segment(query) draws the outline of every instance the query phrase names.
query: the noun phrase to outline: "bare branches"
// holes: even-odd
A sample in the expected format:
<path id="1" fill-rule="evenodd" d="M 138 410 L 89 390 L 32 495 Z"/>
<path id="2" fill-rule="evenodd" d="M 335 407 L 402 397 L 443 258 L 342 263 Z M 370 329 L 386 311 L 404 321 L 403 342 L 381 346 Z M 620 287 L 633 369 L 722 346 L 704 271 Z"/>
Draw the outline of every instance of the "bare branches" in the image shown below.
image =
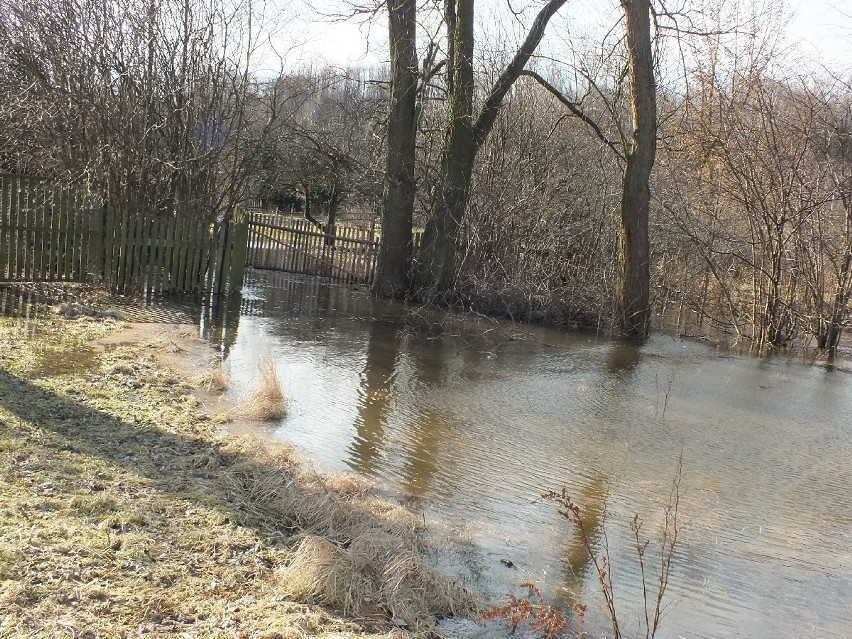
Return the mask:
<path id="1" fill-rule="evenodd" d="M 679 509 L 684 461 L 680 455 L 664 510 L 664 518 L 659 531 L 659 566 L 657 571 L 655 592 L 651 601 L 649 590 L 651 584 L 646 573 L 646 557 L 651 541 L 642 537 L 642 521 L 636 513 L 630 523 L 641 583 L 645 639 L 653 639 L 659 629 L 664 609 L 663 602 L 669 582 L 679 531 Z M 573 525 L 579 536 L 579 542 L 596 573 L 599 591 L 603 597 L 614 639 L 620 639 L 624 636 L 619 616 L 623 611 L 621 603 L 616 604 L 609 543 L 605 525 L 603 529 L 603 552 L 594 547 L 579 507 L 563 488 L 560 492 L 549 491 L 542 494 L 542 498 L 556 503 L 559 514 Z M 483 614 L 484 619 L 500 619 L 512 626 L 513 632 L 522 621 L 531 620 L 530 631 L 543 639 L 554 639 L 557 635 L 568 633 L 582 638 L 585 633 L 571 625 L 571 619 L 563 612 L 546 605 L 539 590 L 534 584 L 525 583 L 520 585 L 528 589 L 529 595 L 521 600 L 509 594 L 509 603 L 492 609 Z M 586 605 L 578 603 L 573 606 L 574 615 L 581 625 L 585 622 Z"/>
<path id="2" fill-rule="evenodd" d="M 163 212 L 179 208 L 204 217 L 227 217 L 241 198 L 257 140 L 271 134 L 278 124 L 261 95 L 263 87 L 250 76 L 249 67 L 256 48 L 259 15 L 252 5 L 234 8 L 220 2 L 202 4 L 172 0 L 132 0 L 108 4 L 79 0 L 64 0 L 58 4 L 11 0 L 6 15 L 0 17 L 0 27 L 19 46 L 2 49 L 2 68 L 19 68 L 19 74 L 0 74 L 4 92 L 20 95 L 22 86 L 29 86 L 26 95 L 10 109 L 0 112 L 0 152 L 8 160 L 46 174 L 86 180 L 111 202 Z M 20 119 L 31 123 L 25 139 L 4 135 Z M 41 50 L 38 67 L 28 52 Z"/>
<path id="3" fill-rule="evenodd" d="M 498 78 L 486 99 L 479 116 L 474 126 L 474 137 L 480 143 L 491 129 L 498 110 L 506 94 L 523 70 L 541 41 L 548 23 L 555 13 L 564 5 L 567 0 L 549 0 L 537 15 L 524 41 L 513 58 Z"/>
<path id="4" fill-rule="evenodd" d="M 573 102 L 536 72 L 529 70 L 524 70 L 519 75 L 530 77 L 547 90 L 552 95 L 576 117 L 585 124 L 590 127 L 595 134 L 621 161 L 625 161 L 625 156 L 621 147 L 606 136 L 597 122 L 585 113 L 580 106 Z"/>

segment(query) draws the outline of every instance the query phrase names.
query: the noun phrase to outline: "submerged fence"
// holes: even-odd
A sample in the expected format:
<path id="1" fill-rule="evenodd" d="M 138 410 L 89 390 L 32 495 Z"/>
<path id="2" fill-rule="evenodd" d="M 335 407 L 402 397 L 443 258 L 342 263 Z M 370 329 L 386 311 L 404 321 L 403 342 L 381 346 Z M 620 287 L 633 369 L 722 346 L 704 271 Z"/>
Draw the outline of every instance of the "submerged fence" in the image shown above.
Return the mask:
<path id="1" fill-rule="evenodd" d="M 248 221 L 248 242 L 246 264 L 251 267 L 320 276 L 346 284 L 370 284 L 375 274 L 381 231 L 375 228 L 365 229 L 333 224 L 326 233 L 308 220 L 256 212 L 251 212 Z M 418 231 L 413 234 L 414 249 L 418 247 L 423 232 Z"/>
<path id="2" fill-rule="evenodd" d="M 245 263 L 248 227 L 246 217 L 240 213 L 228 222 L 210 223 L 177 213 L 165 214 L 143 214 L 128 208 L 119 209 L 103 206 L 99 198 L 78 187 L 29 177 L 0 174 L 0 281 L 53 281 L 102 282 L 115 291 L 135 290 L 155 295 L 167 292 L 186 294 L 217 294 L 239 289 L 242 283 Z"/>

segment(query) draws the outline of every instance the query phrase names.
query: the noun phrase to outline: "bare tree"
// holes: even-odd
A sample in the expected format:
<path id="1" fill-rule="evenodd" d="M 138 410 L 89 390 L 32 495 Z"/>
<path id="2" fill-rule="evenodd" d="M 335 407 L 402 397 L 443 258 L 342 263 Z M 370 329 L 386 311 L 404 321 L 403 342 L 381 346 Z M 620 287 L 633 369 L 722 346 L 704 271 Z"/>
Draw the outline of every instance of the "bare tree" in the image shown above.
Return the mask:
<path id="1" fill-rule="evenodd" d="M 617 326 L 625 336 L 643 338 L 649 333 L 651 316 L 649 216 L 651 195 L 650 180 L 656 153 L 657 119 L 655 68 L 652 49 L 651 14 L 652 8 L 649 0 L 621 0 L 624 22 L 624 30 L 627 85 L 631 118 L 630 130 L 624 131 L 619 111 L 619 88 L 612 92 L 605 90 L 585 71 L 580 72 L 591 89 L 604 100 L 618 136 L 613 139 L 596 117 L 591 117 L 579 101 L 568 96 L 535 72 L 526 73 L 557 98 L 568 111 L 591 128 L 602 142 L 616 155 L 623 165 L 620 207 L 621 211 Z"/>
<path id="2" fill-rule="evenodd" d="M 3 94 L 16 97 L 0 108 L 0 151 L 7 165 L 26 171 L 83 181 L 103 193 L 108 204 L 126 209 L 167 212 L 176 210 L 207 218 L 228 218 L 243 195 L 246 181 L 254 166 L 256 142 L 276 128 L 274 96 L 249 74 L 261 17 L 251 3 L 234 5 L 216 0 L 202 3 L 191 0 L 122 0 L 108 4 L 89 0 L 31 1 L 9 0 L 0 19 L 0 63 Z M 26 122 L 26 133 L 20 137 L 15 131 L 20 121 Z"/>
<path id="3" fill-rule="evenodd" d="M 777 64 L 771 74 L 767 69 L 778 54 L 770 45 L 739 49 L 715 45 L 691 79 L 692 97 L 683 104 L 684 119 L 667 132 L 680 144 L 667 149 L 665 162 L 667 188 L 660 199 L 675 224 L 682 243 L 680 256 L 671 260 L 667 278 L 684 304 L 719 328 L 735 332 L 738 340 L 747 340 L 751 348 L 759 351 L 803 343 L 815 337 L 819 347 L 828 350 L 845 322 L 849 283 L 847 222 L 842 190 L 843 178 L 843 92 L 814 77 L 800 77 Z M 678 253 L 676 237 L 670 237 L 671 256 Z"/>
<path id="4" fill-rule="evenodd" d="M 415 269 L 416 284 L 438 291 L 445 291 L 453 287 L 456 275 L 456 254 L 459 229 L 469 201 L 472 175 L 476 156 L 493 125 L 507 93 L 520 75 L 542 39 L 547 25 L 554 14 L 564 5 L 566 0 L 549 0 L 538 13 L 523 43 L 491 88 L 478 115 L 474 113 L 475 88 L 474 73 L 474 0 L 448 0 L 445 4 L 445 18 L 448 35 L 447 86 L 449 115 L 434 206 L 426 226 Z"/>
<path id="5" fill-rule="evenodd" d="M 650 329 L 650 251 L 648 231 L 651 192 L 649 182 L 655 159 L 657 127 L 656 91 L 652 53 L 650 19 L 651 6 L 649 0 L 620 0 L 625 16 L 625 31 L 628 59 L 633 135 L 626 156 L 621 203 L 621 226 L 619 327 L 624 334 L 634 337 L 646 337 Z"/>

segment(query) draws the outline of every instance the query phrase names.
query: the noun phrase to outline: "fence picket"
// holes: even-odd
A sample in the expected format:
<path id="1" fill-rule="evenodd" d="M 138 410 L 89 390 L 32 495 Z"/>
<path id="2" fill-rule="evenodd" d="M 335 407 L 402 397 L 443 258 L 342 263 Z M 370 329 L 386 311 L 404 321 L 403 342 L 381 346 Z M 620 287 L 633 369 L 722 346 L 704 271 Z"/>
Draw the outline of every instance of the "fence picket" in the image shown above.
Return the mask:
<path id="1" fill-rule="evenodd" d="M 89 209 L 89 223 L 88 227 L 89 237 L 89 250 L 87 272 L 87 276 L 91 278 L 98 278 L 100 271 L 99 260 L 103 250 L 103 238 L 105 233 L 104 224 L 104 211 L 99 202 L 97 203 L 90 194 Z"/>
<path id="2" fill-rule="evenodd" d="M 233 291 L 241 288 L 244 278 L 248 240 L 248 221 L 245 214 L 241 214 L 233 226 L 234 236 L 232 241 L 232 245 L 229 251 L 231 261 L 230 274 L 228 279 L 229 287 L 229 293 Z"/>
<path id="3" fill-rule="evenodd" d="M 152 287 L 154 249 L 152 240 L 154 229 L 154 220 L 152 215 L 147 211 L 141 214 L 141 223 L 140 246 L 142 260 L 141 261 L 141 268 L 140 281 L 144 290 L 148 290 Z"/>
<path id="4" fill-rule="evenodd" d="M 32 254 L 32 227 L 33 223 L 29 181 L 28 180 L 23 183 L 21 205 L 23 225 L 21 250 L 22 262 L 21 269 L 22 277 L 27 280 L 31 279 L 32 269 L 31 270 Z"/>
<path id="5" fill-rule="evenodd" d="M 28 214 L 29 228 L 27 242 L 29 250 L 27 262 L 28 279 L 33 280 L 39 280 L 38 264 L 40 257 L 40 252 L 39 211 L 39 197 L 41 189 L 36 187 L 36 189 L 31 183 L 28 196 Z"/>
<path id="6" fill-rule="evenodd" d="M 4 179 L 3 206 L 4 214 L 3 212 L 5 230 L 2 248 L 3 252 L 0 256 L 0 273 L 6 279 L 13 280 L 12 270 L 13 232 L 14 227 L 12 215 L 13 205 L 13 183 L 11 179 Z"/>
<path id="7" fill-rule="evenodd" d="M 116 234 L 118 240 L 115 246 L 116 268 L 116 280 L 120 289 L 125 289 L 128 284 L 128 279 L 126 270 L 128 263 L 127 257 L 129 236 L 129 207 L 126 202 L 122 202 L 118 219 L 119 223 Z"/>
<path id="8" fill-rule="evenodd" d="M 8 262 L 9 246 L 9 230 L 11 226 L 9 219 L 9 205 L 8 201 L 9 181 L 4 177 L 0 175 L 0 280 L 5 280 L 10 279 L 7 266 Z"/>
<path id="9" fill-rule="evenodd" d="M 144 203 L 121 198 L 117 201 L 102 201 L 88 188 L 25 176 L 0 174 L 0 281 L 97 281 L 114 290 L 126 290 L 141 285 L 149 295 L 171 290 L 180 293 L 205 292 L 216 294 L 240 290 L 246 261 L 251 256 L 260 257 L 264 238 L 251 223 L 254 217 L 237 211 L 228 223 L 211 224 L 178 211 L 164 212 L 154 215 L 143 213 Z M 270 254 L 281 255 L 281 233 L 269 234 Z"/>
<path id="10" fill-rule="evenodd" d="M 161 292 L 167 291 L 171 292 L 174 286 L 172 274 L 174 270 L 175 246 L 176 220 L 174 214 L 170 213 L 166 218 L 166 225 L 165 234 L 166 244 L 164 257 Z"/>
<path id="11" fill-rule="evenodd" d="M 354 282 L 354 278 L 356 266 L 357 251 L 356 249 L 357 245 L 354 241 L 356 235 L 357 229 L 349 229 L 348 237 L 349 241 L 347 267 L 348 272 L 347 277 L 347 283 L 350 284 Z"/>
<path id="12" fill-rule="evenodd" d="M 162 217 L 162 223 L 163 223 L 161 240 L 163 244 L 161 255 L 161 269 L 159 275 L 159 283 L 158 292 L 161 294 L 170 289 L 171 279 L 170 275 L 172 254 L 174 246 L 174 233 L 173 216 L 169 214 Z"/>
<path id="13" fill-rule="evenodd" d="M 49 280 L 53 280 L 57 279 L 58 267 L 58 245 L 59 241 L 58 218 L 58 206 L 59 196 L 56 186 L 52 186 L 49 191 L 49 201 L 45 202 L 46 222 L 48 227 L 45 234 L 47 238 L 48 247 L 49 247 L 45 270 L 45 279 Z"/>
<path id="14" fill-rule="evenodd" d="M 184 215 L 175 214 L 175 249 L 173 255 L 173 267 L 174 271 L 173 282 L 175 290 L 179 291 L 183 290 L 183 266 L 185 254 L 185 240 L 184 236 L 186 219 Z"/>
<path id="15" fill-rule="evenodd" d="M 44 242 L 44 206 L 46 195 L 43 185 L 39 185 L 39 187 L 35 194 L 35 204 L 33 212 L 33 254 L 31 278 L 34 280 L 40 280 L 44 279 L 42 265 L 45 247 Z"/>
<path id="16" fill-rule="evenodd" d="M 66 222 L 66 233 L 63 254 L 63 264 L 64 280 L 71 281 L 74 279 L 73 263 L 74 253 L 74 234 L 75 230 L 74 199 L 74 193 L 69 186 L 66 190 L 65 208 Z"/>
<path id="17" fill-rule="evenodd" d="M 20 178 L 17 178 L 15 186 L 16 190 L 14 207 L 15 211 L 16 228 L 15 237 L 15 255 L 13 275 L 13 279 L 18 279 L 24 277 L 22 270 L 22 255 L 24 224 L 22 217 L 21 207 L 22 191 L 23 187 Z"/>
<path id="18" fill-rule="evenodd" d="M 79 237 L 79 253 L 77 261 L 77 278 L 84 281 L 87 277 L 88 254 L 89 248 L 89 239 L 88 226 L 89 218 L 87 214 L 87 198 L 83 192 L 78 191 L 76 201 L 77 232 Z"/>
<path id="19" fill-rule="evenodd" d="M 166 245 L 166 240 L 164 236 L 166 227 L 166 219 L 162 214 L 156 213 L 154 216 L 154 231 L 150 239 L 153 245 L 152 249 L 153 253 L 153 267 L 152 282 L 149 288 L 151 294 L 155 296 L 161 293 L 163 282 L 164 260 Z"/>
<path id="20" fill-rule="evenodd" d="M 188 256 L 188 266 L 187 271 L 189 278 L 187 289 L 193 293 L 199 293 L 200 247 L 199 239 L 200 235 L 200 227 L 197 226 L 190 229 L 190 236 Z"/>
<path id="21" fill-rule="evenodd" d="M 71 247 L 71 280 L 78 281 L 82 279 L 82 241 L 83 237 L 82 228 L 82 221 L 80 201 L 80 193 L 78 189 L 74 189 L 71 193 L 70 205 L 71 209 L 73 229 Z"/>
<path id="22" fill-rule="evenodd" d="M 60 244 L 61 248 L 61 279 L 65 281 L 72 280 L 73 233 L 73 210 L 71 186 L 62 186 L 62 229 L 63 231 Z"/>
<path id="23" fill-rule="evenodd" d="M 290 265 L 288 269 L 284 269 L 293 272 L 297 272 L 298 246 L 299 229 L 297 221 L 294 231 L 287 232 L 282 230 L 282 233 L 286 233 L 285 237 L 286 237 L 287 244 L 290 248 L 289 255 L 290 261 Z"/>
<path id="24" fill-rule="evenodd" d="M 134 214 L 129 217 L 128 222 L 128 230 L 127 251 L 129 263 L 125 282 L 139 282 L 141 275 L 141 262 L 143 250 L 144 222 L 144 218 L 138 205 L 134 206 Z"/>
<path id="25" fill-rule="evenodd" d="M 4 177 L 0 175 L 0 280 L 4 280 L 8 279 L 7 265 L 8 247 L 8 229 L 10 225 L 8 221 L 8 214 L 7 199 L 6 195 L 8 187 L 8 180 Z"/>
<path id="26" fill-rule="evenodd" d="M 101 267 L 104 278 L 105 285 L 109 288 L 113 288 L 115 284 L 113 277 L 113 267 L 111 257 L 113 249 L 114 219 L 113 215 L 108 214 L 108 202 L 104 201 L 104 221 L 103 244 L 103 251 L 101 260 Z"/>
<path id="27" fill-rule="evenodd" d="M 328 227 L 327 232 L 317 229 L 309 220 L 276 218 L 252 213 L 246 215 L 247 231 L 246 266 L 326 277 L 334 281 L 350 284 L 370 284 L 375 276 L 381 232 L 374 229 L 361 229 L 339 225 Z M 418 247 L 422 232 L 416 231 L 412 233 L 412 247 Z"/>

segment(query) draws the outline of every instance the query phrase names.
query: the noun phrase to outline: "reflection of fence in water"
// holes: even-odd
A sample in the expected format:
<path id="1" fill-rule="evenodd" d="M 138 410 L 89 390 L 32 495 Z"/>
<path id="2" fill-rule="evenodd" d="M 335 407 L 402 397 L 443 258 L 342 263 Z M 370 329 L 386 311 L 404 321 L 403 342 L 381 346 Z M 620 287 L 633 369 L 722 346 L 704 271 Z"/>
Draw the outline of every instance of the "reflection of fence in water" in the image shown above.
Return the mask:
<path id="1" fill-rule="evenodd" d="M 349 290 L 335 285 L 327 279 L 266 270 L 249 269 L 246 273 L 244 292 L 224 297 L 205 296 L 197 310 L 198 323 L 201 336 L 213 345 L 220 353 L 223 359 L 227 358 L 236 342 L 242 317 L 271 317 L 291 323 L 291 329 L 297 333 L 301 330 L 303 339 L 313 339 L 325 330 L 326 322 L 315 322 L 330 318 L 348 318 L 353 315 L 360 316 L 370 316 L 372 298 L 366 294 L 354 294 Z"/>
<path id="2" fill-rule="evenodd" d="M 50 301 L 47 297 L 31 291 L 5 286 L 1 286 L 0 291 L 0 317 L 15 317 L 26 320 L 46 315 L 50 312 Z"/>
<path id="3" fill-rule="evenodd" d="M 347 316 L 370 316 L 373 300 L 367 292 L 357 293 L 338 286 L 332 280 L 278 271 L 255 269 L 248 269 L 246 273 L 245 286 L 245 294 L 241 297 L 240 311 L 243 316 L 273 316 L 281 318 L 322 318 Z"/>

